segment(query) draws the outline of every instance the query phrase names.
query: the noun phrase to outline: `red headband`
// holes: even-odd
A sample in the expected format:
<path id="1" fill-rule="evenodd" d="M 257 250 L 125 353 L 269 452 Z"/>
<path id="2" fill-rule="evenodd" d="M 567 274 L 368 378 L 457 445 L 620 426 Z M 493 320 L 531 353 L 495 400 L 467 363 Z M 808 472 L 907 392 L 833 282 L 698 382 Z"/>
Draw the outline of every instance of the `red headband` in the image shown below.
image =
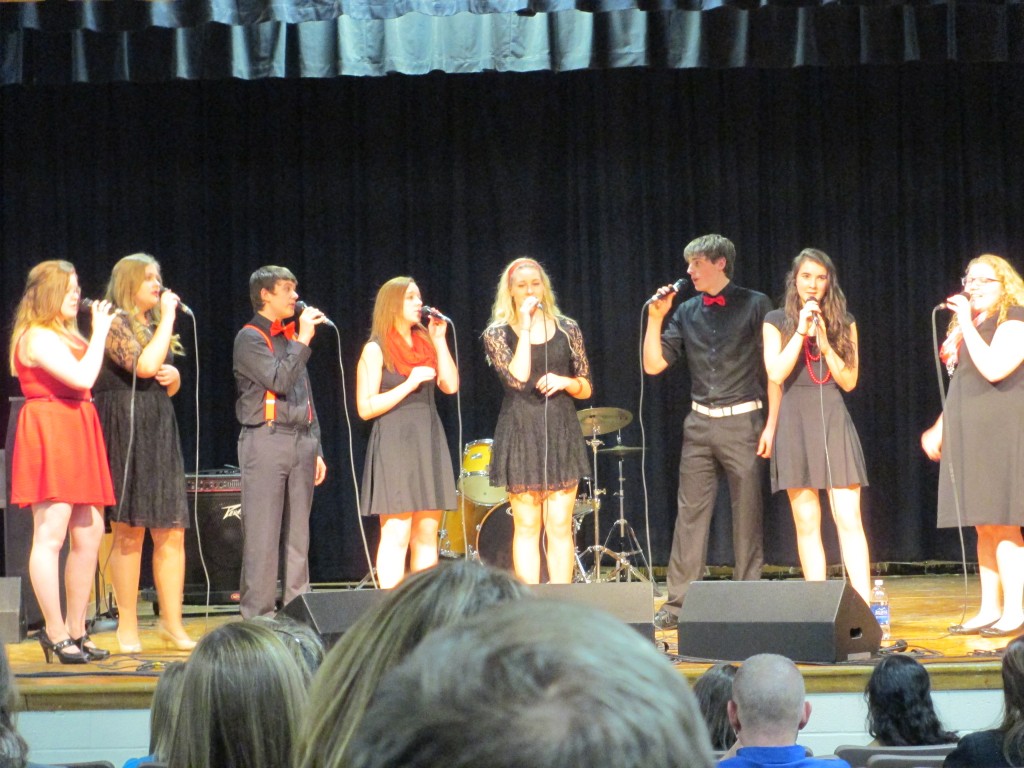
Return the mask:
<path id="1" fill-rule="evenodd" d="M 533 258 L 519 258 L 512 262 L 512 263 L 508 269 L 506 277 L 510 288 L 512 275 L 516 269 L 528 264 L 531 265 L 539 271 L 541 270 L 540 266 Z"/>

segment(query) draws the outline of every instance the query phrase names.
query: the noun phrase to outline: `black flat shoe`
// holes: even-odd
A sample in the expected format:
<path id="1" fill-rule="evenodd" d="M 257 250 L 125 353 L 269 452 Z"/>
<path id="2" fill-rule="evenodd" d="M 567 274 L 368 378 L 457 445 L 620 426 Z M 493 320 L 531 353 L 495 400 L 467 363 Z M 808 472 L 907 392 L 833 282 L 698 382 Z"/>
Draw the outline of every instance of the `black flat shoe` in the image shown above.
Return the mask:
<path id="1" fill-rule="evenodd" d="M 1024 621 L 1020 624 L 1013 628 L 1005 630 L 995 629 L 994 627 L 990 627 L 980 630 L 979 634 L 983 637 L 990 638 L 994 638 L 1015 637 L 1024 634 Z"/>
<path id="2" fill-rule="evenodd" d="M 956 624 L 948 626 L 948 633 L 951 635 L 975 635 L 980 634 L 982 630 L 990 628 L 995 622 L 995 621 L 986 624 L 968 628 L 963 626 L 962 624 Z"/>
<path id="3" fill-rule="evenodd" d="M 111 655 L 110 651 L 97 647 L 92 641 L 87 632 L 80 638 L 72 640 L 77 645 L 78 645 L 89 661 L 98 661 L 107 659 Z"/>
<path id="4" fill-rule="evenodd" d="M 44 629 L 41 629 L 37 637 L 44 654 L 47 664 L 52 663 L 53 654 L 57 656 L 61 664 L 87 664 L 88 658 L 70 637 L 57 643 L 50 641 Z"/>

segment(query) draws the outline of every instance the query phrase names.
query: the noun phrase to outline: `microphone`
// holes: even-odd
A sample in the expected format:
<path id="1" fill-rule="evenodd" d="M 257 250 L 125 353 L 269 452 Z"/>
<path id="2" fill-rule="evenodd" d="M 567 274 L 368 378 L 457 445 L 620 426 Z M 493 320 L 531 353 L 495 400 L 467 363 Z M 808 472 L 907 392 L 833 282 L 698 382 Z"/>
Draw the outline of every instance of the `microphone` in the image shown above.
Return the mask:
<path id="1" fill-rule="evenodd" d="M 194 312 L 179 298 L 177 308 L 186 314 L 194 319 Z M 161 290 L 161 294 L 171 289 L 165 287 Z"/>
<path id="2" fill-rule="evenodd" d="M 445 322 L 452 325 L 452 320 L 435 308 L 427 305 L 421 305 L 421 314 L 429 316 Z"/>
<path id="3" fill-rule="evenodd" d="M 687 280 L 684 278 L 680 278 L 673 283 L 670 287 L 660 289 L 644 303 L 648 304 L 666 297 L 667 295 L 678 293 L 687 284 Z"/>
<path id="4" fill-rule="evenodd" d="M 820 311 L 820 304 L 819 306 L 819 310 L 812 313 L 811 321 L 813 326 L 817 327 L 819 325 Z M 817 304 L 817 299 L 811 298 L 805 301 L 805 307 L 809 302 L 813 301 Z"/>
<path id="5" fill-rule="evenodd" d="M 303 301 L 300 300 L 295 302 L 295 311 L 296 315 L 300 314 L 309 306 Z M 324 314 L 324 324 L 332 328 L 336 328 L 335 324 Z"/>
<path id="6" fill-rule="evenodd" d="M 953 310 L 953 307 L 948 304 L 947 302 L 943 301 L 938 304 L 934 309 L 942 309 Z M 953 295 L 958 295 L 970 300 L 970 294 L 966 291 L 962 291 Z"/>
<path id="7" fill-rule="evenodd" d="M 80 297 L 79 302 L 79 312 L 83 311 L 87 309 L 91 309 L 92 305 L 99 302 L 89 298 Z M 116 315 L 127 316 L 127 313 L 123 309 L 114 307 L 113 310 L 113 314 Z"/>

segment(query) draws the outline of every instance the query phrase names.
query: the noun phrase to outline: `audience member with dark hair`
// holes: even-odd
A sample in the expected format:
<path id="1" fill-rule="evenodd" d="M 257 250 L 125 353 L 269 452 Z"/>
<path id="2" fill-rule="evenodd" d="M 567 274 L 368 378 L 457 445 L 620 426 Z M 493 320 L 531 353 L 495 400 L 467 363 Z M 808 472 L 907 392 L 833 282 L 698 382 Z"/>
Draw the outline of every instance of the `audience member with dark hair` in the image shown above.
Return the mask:
<path id="1" fill-rule="evenodd" d="M 805 748 L 796 743 L 797 736 L 810 719 L 811 705 L 806 699 L 804 681 L 798 669 L 790 659 L 777 654 L 758 654 L 744 661 L 733 682 L 733 694 L 728 706 L 729 718 L 737 737 L 735 755 L 719 761 L 720 768 L 760 768 L 764 766 L 784 766 L 790 768 L 849 768 L 849 763 L 835 758 L 823 759 L 808 756 Z"/>
<path id="2" fill-rule="evenodd" d="M 309 707 L 296 763 L 301 768 L 324 768 L 338 765 L 350 739 L 383 676 L 406 657 L 430 631 L 464 620 L 495 604 L 527 597 L 531 593 L 511 573 L 472 561 L 459 560 L 410 575 L 377 605 L 362 616 L 342 637 L 328 654 L 312 685 Z"/>
<path id="3" fill-rule="evenodd" d="M 565 766 L 603 766 L 621 768 L 711 767 L 713 761 L 707 732 L 690 687 L 662 653 L 636 631 L 602 611 L 583 605 L 531 599 L 502 604 L 464 623 L 435 631 L 382 680 L 342 759 L 335 755 L 324 764 L 360 768 L 561 768 Z"/>
<path id="4" fill-rule="evenodd" d="M 696 681 L 693 688 L 700 710 L 708 729 L 712 747 L 715 751 L 722 752 L 730 749 L 737 739 L 728 717 L 728 703 L 732 697 L 733 680 L 738 670 L 734 664 L 722 663 L 709 668 Z"/>
<path id="5" fill-rule="evenodd" d="M 892 747 L 921 746 L 953 743 L 957 741 L 957 734 L 944 729 L 934 709 L 930 692 L 930 680 L 927 670 L 911 656 L 891 655 L 884 658 L 874 669 L 864 692 L 868 706 L 868 731 L 874 738 L 873 745 Z"/>
<path id="6" fill-rule="evenodd" d="M 1017 637 L 1005 649 L 1002 662 L 1002 675 L 1004 699 L 1004 712 L 1002 722 L 998 728 L 967 734 L 960 739 L 956 748 L 945 758 L 944 768 L 1007 768 L 1013 766 L 1024 766 L 1024 637 Z"/>
<path id="7" fill-rule="evenodd" d="M 253 618 L 250 622 L 263 625 L 274 631 L 292 653 L 302 672 L 307 688 L 324 660 L 325 650 L 322 638 L 310 627 L 283 615 L 272 617 L 262 616 Z"/>
<path id="8" fill-rule="evenodd" d="M 13 677 L 7 657 L 6 650 L 0 643 L 0 765 L 4 768 L 43 768 L 27 761 L 28 745 L 16 730 L 13 713 L 17 696 Z"/>
<path id="9" fill-rule="evenodd" d="M 122 768 L 133 768 L 150 763 L 166 763 L 169 758 L 174 729 L 181 698 L 185 666 L 184 662 L 171 662 L 166 665 L 155 688 L 150 709 L 150 731 L 149 754 L 145 757 L 129 759 Z"/>
<path id="10" fill-rule="evenodd" d="M 303 675 L 292 653 L 270 628 L 244 621 L 226 624 L 204 635 L 187 661 L 168 763 L 169 768 L 280 768 L 291 765 L 293 748 L 306 699 Z"/>

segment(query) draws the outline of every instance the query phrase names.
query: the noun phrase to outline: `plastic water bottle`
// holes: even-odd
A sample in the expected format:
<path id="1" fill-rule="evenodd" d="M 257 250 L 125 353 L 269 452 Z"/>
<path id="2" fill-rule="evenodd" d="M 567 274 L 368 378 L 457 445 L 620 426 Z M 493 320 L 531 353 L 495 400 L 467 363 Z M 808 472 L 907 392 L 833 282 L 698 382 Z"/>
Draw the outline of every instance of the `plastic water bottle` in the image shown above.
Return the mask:
<path id="1" fill-rule="evenodd" d="M 874 616 L 882 630 L 882 641 L 889 641 L 891 634 L 889 599 L 882 579 L 876 579 L 871 594 L 871 609 Z"/>

